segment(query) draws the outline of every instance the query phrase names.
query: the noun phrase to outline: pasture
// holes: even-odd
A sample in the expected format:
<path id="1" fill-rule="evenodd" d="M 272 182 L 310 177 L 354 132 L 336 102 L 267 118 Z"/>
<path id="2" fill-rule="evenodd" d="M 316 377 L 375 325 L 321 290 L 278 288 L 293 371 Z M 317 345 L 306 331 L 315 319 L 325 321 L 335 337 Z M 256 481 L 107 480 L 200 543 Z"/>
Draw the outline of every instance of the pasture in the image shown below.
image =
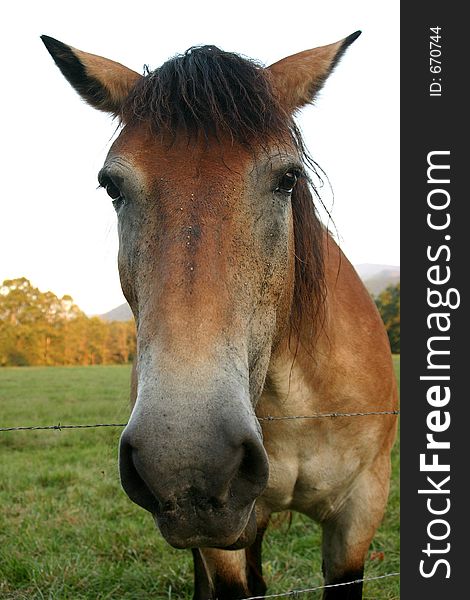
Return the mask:
<path id="1" fill-rule="evenodd" d="M 12 600 L 29 599 L 118 599 L 122 600 L 157 599 L 189 599 L 192 595 L 192 560 L 189 551 L 174 551 L 159 535 L 149 514 L 132 503 L 120 488 L 116 451 L 121 428 L 54 431 L 0 432 L 0 598 Z M 0 368 L 0 405 L 2 426 L 126 422 L 128 414 L 128 394 L 130 366 L 98 367 Z M 269 594 L 322 585 L 319 526 L 296 513 L 291 519 L 280 517 L 271 522 L 264 544 L 264 569 Z M 399 443 L 398 439 L 393 454 L 393 478 L 387 513 L 372 545 L 366 565 L 365 578 L 399 571 Z M 365 583 L 364 598 L 371 600 L 399 599 L 399 577 Z M 321 591 L 299 596 L 306 599 L 321 598 Z M 399 357 L 394 357 L 396 373 L 399 381 Z"/>

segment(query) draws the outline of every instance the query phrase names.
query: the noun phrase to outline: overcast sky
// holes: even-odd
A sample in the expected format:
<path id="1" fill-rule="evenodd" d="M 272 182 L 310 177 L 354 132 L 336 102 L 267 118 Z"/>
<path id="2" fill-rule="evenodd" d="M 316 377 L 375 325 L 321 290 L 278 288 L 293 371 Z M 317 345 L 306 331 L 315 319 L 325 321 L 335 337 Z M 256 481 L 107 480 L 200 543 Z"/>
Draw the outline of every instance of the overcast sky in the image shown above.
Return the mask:
<path id="1" fill-rule="evenodd" d="M 327 173 L 336 195 L 332 213 L 343 249 L 354 265 L 367 262 L 399 265 L 399 2 L 301 0 L 286 2 L 247 0 L 230 1 L 166 2 L 108 0 L 76 2 L 30 0 L 11 4 L 3 12 L 0 41 L 2 76 L 2 180 L 0 220 L 0 279 L 27 276 L 40 290 L 72 295 L 77 304 L 89 314 L 103 313 L 124 302 L 119 283 L 116 264 L 117 242 L 114 210 L 104 191 L 97 189 L 97 173 L 104 161 L 115 127 L 109 117 L 85 105 L 61 75 L 38 37 L 44 33 L 87 52 L 106 56 L 142 73 L 144 63 L 155 69 L 168 58 L 196 44 L 211 44 L 258 59 L 267 65 L 295 52 L 337 41 L 359 29 L 363 31 L 329 79 L 315 105 L 305 109 L 298 119 L 310 152 Z M 331 194 L 325 193 L 325 202 L 331 207 Z"/>

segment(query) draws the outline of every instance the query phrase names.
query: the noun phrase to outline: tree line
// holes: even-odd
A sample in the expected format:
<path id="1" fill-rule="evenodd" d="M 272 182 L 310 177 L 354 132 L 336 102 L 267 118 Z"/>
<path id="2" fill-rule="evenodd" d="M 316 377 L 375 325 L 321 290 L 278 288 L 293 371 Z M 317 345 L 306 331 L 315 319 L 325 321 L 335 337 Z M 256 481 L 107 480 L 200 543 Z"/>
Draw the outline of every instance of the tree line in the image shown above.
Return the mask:
<path id="1" fill-rule="evenodd" d="M 68 294 L 60 298 L 51 292 L 42 292 L 31 284 L 25 277 L 4 281 L 0 288 L 0 366 L 35 366 L 124 364 L 132 361 L 135 353 L 135 327 L 133 321 L 125 322 L 107 322 L 97 317 L 89 317 L 80 310 Z"/>
<path id="2" fill-rule="evenodd" d="M 400 283 L 389 286 L 376 297 L 374 299 L 387 331 L 392 352 L 395 353 L 400 353 Z"/>
<path id="3" fill-rule="evenodd" d="M 107 322 L 97 317 L 89 317 L 80 310 L 69 295 L 59 298 L 51 292 L 42 292 L 31 284 L 25 277 L 4 281 L 0 288 L 0 366 L 35 366 L 123 364 L 132 362 L 136 351 L 135 326 L 133 321 L 122 322 L 118 321 Z M 388 287 L 374 299 L 385 325 L 393 353 L 400 353 L 400 283 Z"/>

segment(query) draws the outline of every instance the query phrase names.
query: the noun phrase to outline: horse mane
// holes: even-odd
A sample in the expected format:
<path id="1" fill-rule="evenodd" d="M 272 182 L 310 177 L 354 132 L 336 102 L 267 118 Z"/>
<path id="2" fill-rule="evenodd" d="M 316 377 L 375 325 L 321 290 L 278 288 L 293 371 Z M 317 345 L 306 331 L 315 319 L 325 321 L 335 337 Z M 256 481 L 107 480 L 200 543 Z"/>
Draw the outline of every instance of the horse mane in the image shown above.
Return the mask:
<path id="1" fill-rule="evenodd" d="M 123 122 L 145 120 L 151 124 L 154 131 L 173 135 L 177 132 L 183 132 L 192 137 L 201 133 L 207 138 L 228 135 L 237 143 L 249 144 L 251 140 L 262 140 L 266 142 L 284 135 L 288 132 L 287 119 L 274 93 L 265 69 L 255 62 L 233 53 L 225 52 L 214 46 L 191 47 L 183 55 L 177 55 L 150 73 L 146 67 L 146 75 L 139 80 L 130 94 L 123 108 Z"/>
<path id="2" fill-rule="evenodd" d="M 229 138 L 233 142 L 255 149 L 273 144 L 293 143 L 306 167 L 321 181 L 316 164 L 307 153 L 300 133 L 291 116 L 285 112 L 272 86 L 269 70 L 252 60 L 233 53 L 222 51 L 214 45 L 191 47 L 184 54 L 175 56 L 153 71 L 147 70 L 131 91 L 122 109 L 121 118 L 124 123 L 147 122 L 154 133 L 175 139 L 177 134 L 187 135 L 188 143 L 202 136 L 206 143 L 211 139 Z M 292 195 L 295 247 L 295 288 L 290 321 L 291 333 L 305 346 L 313 344 L 318 327 L 322 320 L 325 292 L 323 244 L 324 228 L 317 214 L 312 194 L 321 202 L 320 197 L 311 179 L 304 177 L 297 182 Z"/>

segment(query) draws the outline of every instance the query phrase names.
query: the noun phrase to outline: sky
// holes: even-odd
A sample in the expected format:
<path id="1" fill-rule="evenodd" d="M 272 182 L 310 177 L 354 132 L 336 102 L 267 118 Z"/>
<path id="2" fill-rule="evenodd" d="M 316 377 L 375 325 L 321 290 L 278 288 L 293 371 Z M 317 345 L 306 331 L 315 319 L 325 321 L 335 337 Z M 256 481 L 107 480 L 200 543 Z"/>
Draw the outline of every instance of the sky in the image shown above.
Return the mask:
<path id="1" fill-rule="evenodd" d="M 139 0 L 81 0 L 80 4 L 53 0 L 10 2 L 0 25 L 0 57 L 3 76 L 3 89 L 1 98 L 2 186 L 0 197 L 0 281 L 24 276 L 43 291 L 51 290 L 58 295 L 70 294 L 86 314 L 102 314 L 124 302 L 117 271 L 116 215 L 105 192 L 97 189 L 97 174 L 107 154 L 116 126 L 110 117 L 86 105 L 63 78 L 38 36 L 45 33 L 77 48 L 121 62 L 141 74 L 145 63 L 154 69 L 171 57 L 196 44 L 215 44 L 225 50 L 238 52 L 268 65 L 293 53 L 338 41 L 360 28 L 363 32 L 346 53 L 313 105 L 304 109 L 297 119 L 311 154 L 327 174 L 335 195 L 324 189 L 324 201 L 331 211 L 341 247 L 353 264 L 370 263 L 399 265 L 399 2 L 298 0 L 294 3 L 260 0 L 155 2 Z"/>

